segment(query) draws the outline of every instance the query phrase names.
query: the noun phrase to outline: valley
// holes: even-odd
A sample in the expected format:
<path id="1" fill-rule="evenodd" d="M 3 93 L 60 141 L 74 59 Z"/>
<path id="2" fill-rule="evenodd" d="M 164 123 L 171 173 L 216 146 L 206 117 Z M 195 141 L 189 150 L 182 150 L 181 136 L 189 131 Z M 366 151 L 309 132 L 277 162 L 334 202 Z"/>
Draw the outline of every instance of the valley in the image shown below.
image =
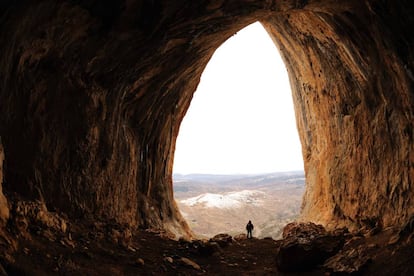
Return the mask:
<path id="1" fill-rule="evenodd" d="M 219 175 L 197 174 L 186 175 L 174 174 L 174 196 L 181 212 L 191 228 L 200 238 L 208 238 L 220 233 L 227 233 L 234 236 L 245 232 L 245 226 L 249 219 L 254 225 L 253 236 L 257 238 L 271 237 L 276 240 L 280 238 L 284 226 L 298 217 L 300 209 L 305 186 L 305 177 L 303 171 L 294 172 L 288 172 L 251 175 Z"/>

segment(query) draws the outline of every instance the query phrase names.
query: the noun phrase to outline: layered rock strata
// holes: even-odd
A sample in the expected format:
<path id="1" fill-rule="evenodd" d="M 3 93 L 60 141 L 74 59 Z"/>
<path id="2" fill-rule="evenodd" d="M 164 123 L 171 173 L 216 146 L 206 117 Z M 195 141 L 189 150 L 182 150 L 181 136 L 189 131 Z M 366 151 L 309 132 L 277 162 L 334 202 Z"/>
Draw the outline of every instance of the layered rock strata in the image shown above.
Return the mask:
<path id="1" fill-rule="evenodd" d="M 359 227 L 365 223 L 386 225 L 403 224 L 414 212 L 412 180 L 414 176 L 413 125 L 413 85 L 414 13 L 408 0 L 402 1 L 349 0 L 340 2 L 324 0 L 304 1 L 291 0 L 279 1 L 242 0 L 220 1 L 59 1 L 43 0 L 37 1 L 4 2 L 0 8 L 0 130 L 7 158 L 4 189 L 31 200 L 40 199 L 46 203 L 48 210 L 64 211 L 72 217 L 112 220 L 136 227 L 169 229 L 176 234 L 190 233 L 177 209 L 172 192 L 172 166 L 177 134 L 203 70 L 215 49 L 238 30 L 256 21 L 261 21 L 280 49 L 289 72 L 300 138 L 302 143 L 307 185 L 302 218 L 332 226 L 343 225 Z"/>
<path id="2" fill-rule="evenodd" d="M 397 224 L 409 219 L 414 212 L 412 199 L 414 170 L 413 117 L 414 96 L 413 91 L 413 40 L 408 30 L 413 26 L 414 20 L 409 6 L 393 4 L 389 1 L 377 1 L 353 2 L 348 1 L 323 9 L 320 3 L 307 5 L 303 11 L 290 11 L 281 16 L 272 17 L 266 24 L 282 51 L 289 71 L 296 111 L 298 128 L 302 142 L 307 182 L 307 188 L 303 206 L 303 217 L 318 222 L 335 225 L 342 222 L 354 223 L 357 228 L 367 223 L 379 223 L 384 225 Z"/>

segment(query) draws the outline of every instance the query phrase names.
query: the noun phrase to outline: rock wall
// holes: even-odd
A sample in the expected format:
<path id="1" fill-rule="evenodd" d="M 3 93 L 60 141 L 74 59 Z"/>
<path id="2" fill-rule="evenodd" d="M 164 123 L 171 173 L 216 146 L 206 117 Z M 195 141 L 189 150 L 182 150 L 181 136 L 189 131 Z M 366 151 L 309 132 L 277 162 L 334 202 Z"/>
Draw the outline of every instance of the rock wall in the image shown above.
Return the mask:
<path id="1" fill-rule="evenodd" d="M 180 234 L 190 232 L 174 203 L 172 187 L 172 167 L 176 136 L 204 68 L 214 51 L 229 37 L 245 26 L 258 20 L 263 23 L 282 51 L 290 74 L 300 137 L 302 142 L 307 180 L 307 191 L 304 199 L 303 214 L 306 219 L 333 225 L 355 223 L 372 220 L 386 224 L 400 223 L 413 213 L 412 191 L 413 167 L 413 39 L 410 32 L 413 26 L 413 18 L 408 1 L 316 1 L 261 1 L 257 0 L 205 1 L 58 1 L 45 0 L 41 1 L 4 2 L 0 10 L 0 115 L 0 130 L 7 158 L 4 189 L 30 199 L 42 199 L 49 209 L 64 211 L 74 217 L 116 221 L 134 226 L 164 228 Z"/>
<path id="2" fill-rule="evenodd" d="M 4 152 L 3 147 L 1 141 L 1 136 L 0 139 L 0 227 L 4 226 L 7 221 L 9 217 L 9 212 L 8 203 L 6 198 L 3 193 L 2 189 L 3 177 L 3 168 L 4 156 Z"/>
<path id="3" fill-rule="evenodd" d="M 267 25 L 284 54 L 290 72 L 297 117 L 297 121 L 303 148 L 307 181 L 307 188 L 303 206 L 303 218 L 326 224 L 355 223 L 356 228 L 365 223 L 377 223 L 385 225 L 401 223 L 413 215 L 412 187 L 414 154 L 413 147 L 413 54 L 411 50 L 414 42 L 408 31 L 413 26 L 412 10 L 385 1 L 349 2 L 326 10 L 317 5 L 309 5 L 304 12 L 293 11 L 271 19 Z"/>
<path id="4" fill-rule="evenodd" d="M 358 227 L 368 224 L 390 225 L 402 223 L 411 217 L 414 211 L 412 198 L 414 170 L 413 124 L 414 120 L 413 70 L 413 57 L 412 48 L 414 41 L 408 30 L 414 26 L 414 19 L 407 3 L 400 6 L 386 1 L 347 2 L 323 8 L 318 4 L 310 4 L 302 11 L 290 11 L 280 16 L 274 17 L 266 24 L 280 47 L 289 69 L 297 117 L 297 123 L 303 147 L 307 184 L 302 213 L 304 219 L 334 226 L 344 224 Z"/>

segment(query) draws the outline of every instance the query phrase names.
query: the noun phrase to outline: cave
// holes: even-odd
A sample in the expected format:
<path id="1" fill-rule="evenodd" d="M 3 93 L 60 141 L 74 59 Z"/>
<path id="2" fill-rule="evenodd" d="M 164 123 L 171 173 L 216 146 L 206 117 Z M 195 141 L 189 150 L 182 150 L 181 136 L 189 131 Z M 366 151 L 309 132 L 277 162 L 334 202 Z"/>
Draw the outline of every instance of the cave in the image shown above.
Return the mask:
<path id="1" fill-rule="evenodd" d="M 70 219 L 85 219 L 106 222 L 112 221 L 138 228 L 165 229 L 176 235 L 191 235 L 191 231 L 178 211 L 173 199 L 172 184 L 172 165 L 177 134 L 203 70 L 215 50 L 237 31 L 254 22 L 260 21 L 278 46 L 287 67 L 291 84 L 298 130 L 301 142 L 307 185 L 300 219 L 321 224 L 332 229 L 345 226 L 351 229 L 357 229 L 368 223 L 384 227 L 402 225 L 411 220 L 414 210 L 412 181 L 414 177 L 413 122 L 414 93 L 413 54 L 414 11 L 409 1 L 373 0 L 357 1 L 303 0 L 173 1 L 132 0 L 128 1 L 74 1 L 3 1 L 0 7 L 0 133 L 4 154 L 2 194 L 0 198 L 1 221 L 7 221 L 15 202 L 22 200 L 37 200 L 44 203 L 49 211 L 65 213 Z"/>
<path id="2" fill-rule="evenodd" d="M 177 138 L 174 157 L 174 174 L 192 174 L 196 173 L 217 174 L 248 174 L 296 171 L 303 171 L 303 159 L 297 130 L 289 81 L 285 66 L 275 45 L 266 31 L 258 21 L 239 31 L 225 42 L 216 50 L 202 73 L 201 78 L 185 116 L 180 125 L 180 130 Z"/>

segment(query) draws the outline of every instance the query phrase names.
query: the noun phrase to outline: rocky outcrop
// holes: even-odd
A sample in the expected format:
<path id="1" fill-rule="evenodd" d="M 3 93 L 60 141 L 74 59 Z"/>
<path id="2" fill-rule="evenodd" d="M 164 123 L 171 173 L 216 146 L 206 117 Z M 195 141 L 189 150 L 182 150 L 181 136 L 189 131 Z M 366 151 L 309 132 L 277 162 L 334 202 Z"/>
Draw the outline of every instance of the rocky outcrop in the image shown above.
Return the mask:
<path id="1" fill-rule="evenodd" d="M 229 245 L 232 241 L 234 239 L 230 235 L 225 233 L 221 233 L 216 235 L 208 241 L 217 243 L 220 247 L 224 247 Z"/>
<path id="2" fill-rule="evenodd" d="M 9 209 L 7 200 L 3 193 L 2 189 L 3 177 L 3 170 L 4 152 L 3 147 L 1 141 L 1 136 L 0 139 L 0 228 L 5 226 L 6 223 L 9 217 Z M 1 228 L 0 231 L 1 233 Z"/>
<path id="3" fill-rule="evenodd" d="M 414 72 L 413 51 L 414 39 L 411 33 L 414 23 L 412 6 L 409 1 L 348 0 L 339 2 L 326 0 L 304 1 L 291 0 L 281 1 L 246 0 L 216 1 L 55 1 L 5 1 L 0 7 L 0 130 L 7 159 L 4 190 L 26 198 L 45 202 L 48 210 L 65 212 L 71 217 L 115 221 L 135 227 L 168 229 L 178 235 L 189 234 L 189 229 L 178 211 L 173 198 L 172 183 L 172 165 L 177 134 L 203 70 L 215 49 L 229 37 L 247 25 L 256 21 L 261 21 L 280 49 L 289 72 L 300 138 L 302 143 L 307 183 L 303 206 L 303 218 L 332 227 L 343 225 L 360 227 L 366 222 L 383 226 L 405 223 L 414 211 L 412 179 L 414 179 L 413 96 Z"/>
<path id="4" fill-rule="evenodd" d="M 283 235 L 283 240 L 280 241 L 279 248 L 276 258 L 277 265 L 280 271 L 292 272 L 295 271 L 310 271 L 318 265 L 322 264 L 330 257 L 335 255 L 342 247 L 344 243 L 344 232 L 331 233 L 327 232 L 323 226 L 310 223 L 305 224 L 303 223 L 291 223 L 284 228 Z"/>

